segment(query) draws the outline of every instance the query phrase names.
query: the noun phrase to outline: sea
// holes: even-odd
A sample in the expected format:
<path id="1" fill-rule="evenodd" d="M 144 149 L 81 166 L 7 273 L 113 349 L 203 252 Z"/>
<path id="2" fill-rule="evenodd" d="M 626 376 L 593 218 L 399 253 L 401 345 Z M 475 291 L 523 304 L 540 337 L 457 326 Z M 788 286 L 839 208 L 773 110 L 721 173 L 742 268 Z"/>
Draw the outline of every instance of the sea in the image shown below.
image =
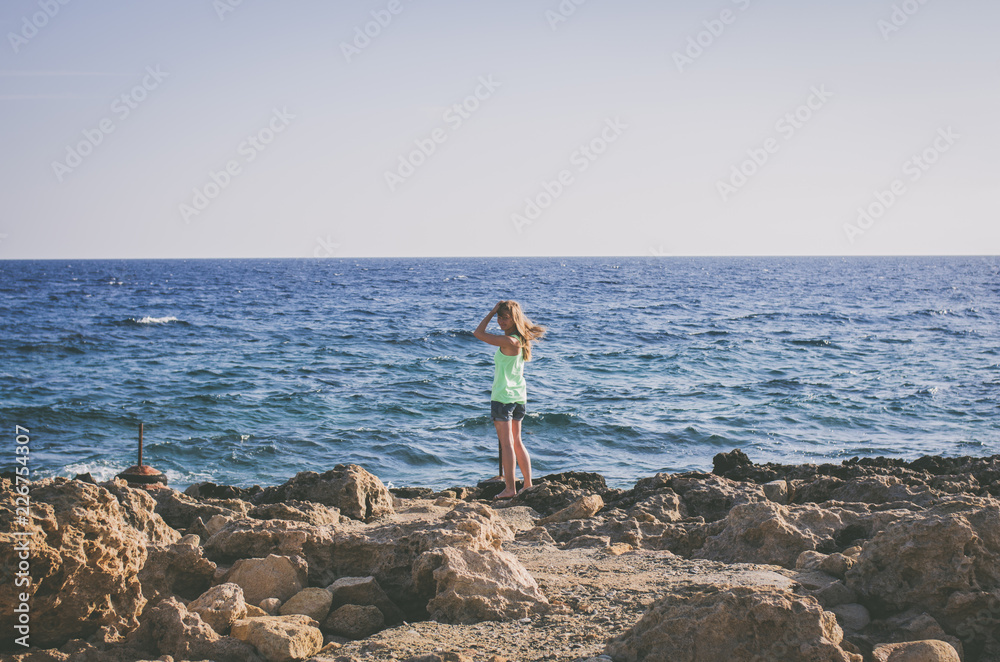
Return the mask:
<path id="1" fill-rule="evenodd" d="M 599 472 L 616 488 L 659 472 L 711 471 L 713 455 L 740 448 L 755 462 L 838 463 L 853 457 L 1000 454 L 1000 257 L 652 257 L 386 258 L 0 261 L 0 445 L 3 471 L 23 465 L 24 445 L 33 479 L 88 473 L 104 481 L 136 463 L 139 429 L 143 426 L 144 462 L 163 472 L 177 489 L 202 481 L 241 486 L 280 484 L 301 471 L 323 472 L 343 463 L 359 464 L 391 487 L 472 485 L 497 473 L 497 438 L 489 413 L 494 348 L 474 338 L 473 330 L 499 299 L 516 299 L 530 319 L 548 329 L 525 367 L 528 399 L 522 434 L 536 476 L 567 471 Z"/>

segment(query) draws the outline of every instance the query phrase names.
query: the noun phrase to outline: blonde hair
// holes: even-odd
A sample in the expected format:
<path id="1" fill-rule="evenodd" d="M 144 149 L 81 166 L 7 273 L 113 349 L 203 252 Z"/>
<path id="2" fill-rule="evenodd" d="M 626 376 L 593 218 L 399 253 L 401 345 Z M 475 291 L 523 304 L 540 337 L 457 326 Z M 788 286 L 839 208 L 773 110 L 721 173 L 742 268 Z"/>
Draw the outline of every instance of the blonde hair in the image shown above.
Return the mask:
<path id="1" fill-rule="evenodd" d="M 513 323 L 512 336 L 515 332 L 522 340 L 522 356 L 525 361 L 531 361 L 531 344 L 533 340 L 540 339 L 545 335 L 546 328 L 535 324 L 525 316 L 518 302 L 511 300 L 501 301 L 497 310 L 498 314 L 511 317 Z"/>

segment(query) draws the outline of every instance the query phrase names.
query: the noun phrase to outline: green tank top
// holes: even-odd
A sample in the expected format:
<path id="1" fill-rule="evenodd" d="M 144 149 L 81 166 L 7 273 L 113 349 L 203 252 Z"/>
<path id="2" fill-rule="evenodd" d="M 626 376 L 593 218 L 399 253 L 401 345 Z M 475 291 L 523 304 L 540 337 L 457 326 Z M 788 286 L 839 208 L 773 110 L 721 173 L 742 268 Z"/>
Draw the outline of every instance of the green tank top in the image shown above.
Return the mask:
<path id="1" fill-rule="evenodd" d="M 506 356 L 498 346 L 494 356 L 495 372 L 491 396 L 491 400 L 507 403 L 517 403 L 526 404 L 526 385 L 523 375 L 523 346 L 516 356 Z M 515 334 L 514 337 L 521 338 Z"/>

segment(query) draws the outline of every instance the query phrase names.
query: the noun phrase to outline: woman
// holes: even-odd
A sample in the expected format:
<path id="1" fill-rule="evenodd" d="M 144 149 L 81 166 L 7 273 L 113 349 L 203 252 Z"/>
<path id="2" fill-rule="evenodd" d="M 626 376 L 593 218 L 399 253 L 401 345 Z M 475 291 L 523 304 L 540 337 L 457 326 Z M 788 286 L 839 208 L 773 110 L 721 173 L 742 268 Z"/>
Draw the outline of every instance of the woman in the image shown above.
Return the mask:
<path id="1" fill-rule="evenodd" d="M 526 403 L 526 385 L 523 375 L 523 364 L 531 357 L 531 342 L 542 337 L 546 328 L 534 324 L 524 316 L 520 306 L 516 301 L 499 301 L 480 323 L 474 333 L 475 337 L 498 348 L 494 355 L 495 372 L 491 396 L 491 415 L 497 432 L 500 449 L 501 475 L 505 483 L 505 489 L 494 498 L 499 499 L 509 499 L 517 494 L 514 476 L 515 460 L 523 476 L 522 490 L 532 487 L 530 457 L 521 440 L 521 422 L 524 416 Z M 486 328 L 495 313 L 504 335 L 487 333 Z"/>

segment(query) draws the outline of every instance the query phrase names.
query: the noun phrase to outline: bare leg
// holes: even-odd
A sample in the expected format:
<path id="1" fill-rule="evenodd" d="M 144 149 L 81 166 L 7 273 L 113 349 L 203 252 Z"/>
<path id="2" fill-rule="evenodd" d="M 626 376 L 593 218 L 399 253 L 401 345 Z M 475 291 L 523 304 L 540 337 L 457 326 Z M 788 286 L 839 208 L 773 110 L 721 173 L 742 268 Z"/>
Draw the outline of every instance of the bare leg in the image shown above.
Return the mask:
<path id="1" fill-rule="evenodd" d="M 530 457 L 521 439 L 521 421 L 512 421 L 511 427 L 512 447 L 516 460 L 517 464 L 521 471 L 523 479 L 523 483 L 522 490 L 532 487 L 532 475 Z"/>
<path id="2" fill-rule="evenodd" d="M 515 474 L 514 469 L 515 455 L 513 447 L 512 421 L 494 421 L 498 437 L 501 453 L 501 463 L 503 476 L 505 483 L 505 488 L 501 493 L 497 495 L 497 498 L 509 498 L 515 496 L 516 492 L 516 486 L 514 478 Z"/>

